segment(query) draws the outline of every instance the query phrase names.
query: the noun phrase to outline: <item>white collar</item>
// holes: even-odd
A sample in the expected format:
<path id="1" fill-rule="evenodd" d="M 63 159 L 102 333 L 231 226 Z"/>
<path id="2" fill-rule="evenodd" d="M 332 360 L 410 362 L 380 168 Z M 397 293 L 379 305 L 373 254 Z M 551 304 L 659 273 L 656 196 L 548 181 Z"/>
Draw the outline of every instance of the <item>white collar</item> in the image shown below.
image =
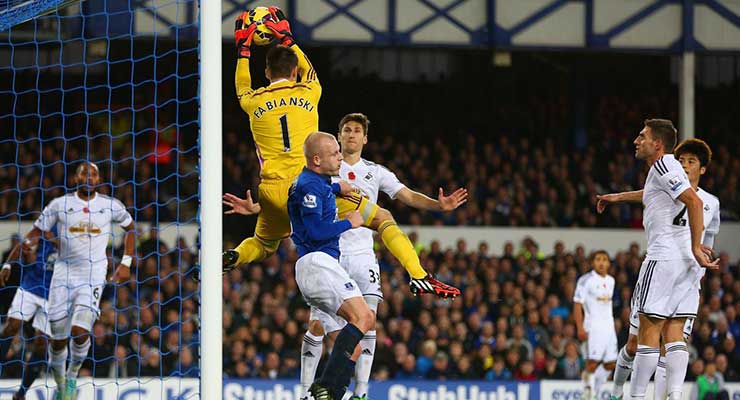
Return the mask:
<path id="1" fill-rule="evenodd" d="M 272 86 L 279 83 L 284 82 L 289 80 L 285 78 L 280 78 L 282 79 L 279 79 L 273 82 L 271 82 L 269 86 Z"/>

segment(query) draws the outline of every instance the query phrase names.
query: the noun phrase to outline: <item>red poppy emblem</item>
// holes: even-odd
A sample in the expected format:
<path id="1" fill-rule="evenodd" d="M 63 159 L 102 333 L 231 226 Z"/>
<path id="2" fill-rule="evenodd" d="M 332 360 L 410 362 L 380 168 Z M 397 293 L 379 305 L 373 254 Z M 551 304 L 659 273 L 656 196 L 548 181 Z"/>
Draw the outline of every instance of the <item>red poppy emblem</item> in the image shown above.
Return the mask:
<path id="1" fill-rule="evenodd" d="M 348 174 L 348 176 L 350 180 L 355 180 L 356 178 L 356 174 L 355 176 L 354 172 L 350 171 Z"/>
<path id="2" fill-rule="evenodd" d="M 84 213 L 89 213 L 89 209 L 86 207 L 84 208 L 83 209 Z"/>

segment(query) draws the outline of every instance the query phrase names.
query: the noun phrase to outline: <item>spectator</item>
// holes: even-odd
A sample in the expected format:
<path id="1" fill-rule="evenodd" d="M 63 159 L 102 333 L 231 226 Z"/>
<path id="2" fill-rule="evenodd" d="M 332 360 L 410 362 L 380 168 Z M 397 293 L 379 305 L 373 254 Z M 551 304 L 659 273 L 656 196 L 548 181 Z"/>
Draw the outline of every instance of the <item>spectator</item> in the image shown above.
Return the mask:
<path id="1" fill-rule="evenodd" d="M 724 378 L 716 369 L 714 362 L 708 362 L 703 373 L 697 379 L 696 384 L 692 393 L 692 399 L 703 400 L 728 399 L 729 397 L 727 392 L 724 388 Z"/>

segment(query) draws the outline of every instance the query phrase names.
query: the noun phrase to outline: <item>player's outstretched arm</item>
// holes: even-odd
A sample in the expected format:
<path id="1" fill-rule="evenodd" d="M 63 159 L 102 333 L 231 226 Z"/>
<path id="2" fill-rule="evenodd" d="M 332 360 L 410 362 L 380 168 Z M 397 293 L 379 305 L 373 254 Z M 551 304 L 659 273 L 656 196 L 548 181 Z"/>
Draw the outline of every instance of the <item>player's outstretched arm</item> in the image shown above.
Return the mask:
<path id="1" fill-rule="evenodd" d="M 244 12 L 235 20 L 235 30 L 234 34 L 237 53 L 237 62 L 235 78 L 236 93 L 241 105 L 242 99 L 246 99 L 246 96 L 253 91 L 251 84 L 251 76 L 249 62 L 251 52 L 250 48 L 254 33 L 257 27 L 254 23 L 250 24 L 245 24 L 248 19 L 248 12 Z"/>
<path id="2" fill-rule="evenodd" d="M 32 247 L 37 244 L 43 232 L 40 228 L 34 226 L 30 232 L 25 237 L 23 241 L 22 241 L 11 250 L 0 271 L 0 287 L 4 287 L 11 273 L 11 263 L 21 260 L 20 259 L 21 252 L 27 253 L 32 251 Z"/>
<path id="3" fill-rule="evenodd" d="M 642 202 L 643 190 L 634 191 L 597 195 L 597 212 L 601 213 L 605 210 L 606 206 L 610 203 L 629 202 Z"/>
<path id="4" fill-rule="evenodd" d="M 464 188 L 459 188 L 449 195 L 445 196 L 442 188 L 439 188 L 439 192 L 437 201 L 423 194 L 404 187 L 397 192 L 396 198 L 406 205 L 412 207 L 419 209 L 447 212 L 454 210 L 463 204 L 467 201 L 468 191 Z"/>

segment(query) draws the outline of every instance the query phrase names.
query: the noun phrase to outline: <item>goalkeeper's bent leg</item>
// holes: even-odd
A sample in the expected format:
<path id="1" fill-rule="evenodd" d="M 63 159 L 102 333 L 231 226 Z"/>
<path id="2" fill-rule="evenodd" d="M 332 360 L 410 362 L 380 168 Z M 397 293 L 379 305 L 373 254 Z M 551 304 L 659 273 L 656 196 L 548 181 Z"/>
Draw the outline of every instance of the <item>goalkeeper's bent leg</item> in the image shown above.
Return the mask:
<path id="1" fill-rule="evenodd" d="M 235 265 L 239 265 L 248 263 L 261 261 L 270 256 L 277 251 L 281 240 L 268 240 L 259 238 L 255 236 L 244 240 L 234 249 L 239 255 L 238 259 Z"/>
<path id="2" fill-rule="evenodd" d="M 384 244 L 394 257 L 398 259 L 399 261 L 409 274 L 412 279 L 422 279 L 428 275 L 421 265 L 419 258 L 412 244 L 406 235 L 400 229 L 389 212 L 383 208 L 379 208 L 373 221 L 372 226 L 377 228 L 377 232 L 379 233 Z"/>

